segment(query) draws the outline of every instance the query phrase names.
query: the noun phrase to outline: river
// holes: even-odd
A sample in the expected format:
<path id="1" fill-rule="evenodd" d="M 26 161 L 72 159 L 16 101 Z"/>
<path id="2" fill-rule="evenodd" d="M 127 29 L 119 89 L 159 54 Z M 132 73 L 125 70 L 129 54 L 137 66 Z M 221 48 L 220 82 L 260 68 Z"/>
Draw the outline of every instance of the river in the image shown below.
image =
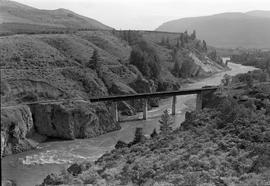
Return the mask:
<path id="1" fill-rule="evenodd" d="M 42 143 L 37 147 L 37 149 L 9 156 L 2 158 L 2 180 L 7 179 L 14 180 L 18 186 L 30 186 L 38 184 L 49 174 L 54 172 L 58 172 L 68 167 L 71 163 L 85 161 L 93 161 L 100 157 L 103 154 L 113 149 L 118 140 L 129 142 L 133 139 L 136 126 L 137 127 L 142 127 L 144 134 L 148 135 L 158 126 L 159 120 L 163 110 L 167 109 L 171 110 L 171 105 L 172 99 L 162 99 L 159 107 L 148 112 L 149 117 L 146 121 L 142 120 L 133 120 L 121 122 L 121 130 L 109 133 L 95 138 L 87 139 L 79 139 L 67 141 L 57 141 Z M 256 69 L 252 67 L 243 66 L 239 64 L 229 63 L 230 71 L 222 72 L 205 79 L 186 85 L 185 88 L 199 88 L 208 85 L 218 85 L 225 74 L 234 75 L 247 72 Z M 177 96 L 176 115 L 174 118 L 175 127 L 179 126 L 182 121 L 184 121 L 185 111 L 195 109 L 195 95 Z"/>

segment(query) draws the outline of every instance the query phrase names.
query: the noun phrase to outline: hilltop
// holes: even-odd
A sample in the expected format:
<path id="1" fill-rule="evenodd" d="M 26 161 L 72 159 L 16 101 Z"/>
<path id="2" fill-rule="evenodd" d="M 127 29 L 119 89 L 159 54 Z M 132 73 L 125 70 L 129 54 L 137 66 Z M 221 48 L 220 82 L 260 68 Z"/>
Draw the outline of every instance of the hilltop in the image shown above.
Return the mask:
<path id="1" fill-rule="evenodd" d="M 270 29 L 270 11 L 258 11 L 252 11 L 245 13 L 236 12 L 230 13 L 225 13 L 207 16 L 197 17 L 184 18 L 167 22 L 158 27 L 156 30 L 159 31 L 180 32 L 196 30 L 198 34 L 198 38 L 204 39 L 211 45 L 217 47 L 232 48 L 230 47 L 261 48 L 270 48 L 270 39 L 269 35 Z"/>
<path id="2" fill-rule="evenodd" d="M 18 3 L 14 1 L 4 0 L 0 0 L 0 33 L 3 34 L 23 32 L 51 31 L 67 30 L 78 29 L 103 29 L 107 30 L 112 28 L 99 22 L 99 21 L 86 17 L 77 14 L 69 10 L 64 9 L 48 10 L 43 10 L 32 7 Z"/>

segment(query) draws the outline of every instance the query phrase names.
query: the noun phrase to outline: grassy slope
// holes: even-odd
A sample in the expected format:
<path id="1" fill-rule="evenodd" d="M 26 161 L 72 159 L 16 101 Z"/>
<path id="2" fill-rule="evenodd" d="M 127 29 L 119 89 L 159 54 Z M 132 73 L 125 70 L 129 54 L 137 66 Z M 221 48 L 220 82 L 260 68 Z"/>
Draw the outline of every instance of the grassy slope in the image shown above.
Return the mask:
<path id="1" fill-rule="evenodd" d="M 270 148 L 269 144 L 270 140 L 270 103 L 269 99 L 270 91 L 270 84 L 258 85 L 253 89 L 230 92 L 231 96 L 235 96 L 248 95 L 248 101 L 242 102 L 231 97 L 219 97 L 219 103 L 213 107 L 196 113 L 192 112 L 180 128 L 166 136 L 160 134 L 156 137 L 128 147 L 116 149 L 104 155 L 94 164 L 90 163 L 74 164 L 68 171 L 64 171 L 58 176 L 52 174 L 46 178 L 44 183 L 59 184 L 82 184 L 107 185 L 169 185 L 192 186 L 202 185 L 221 186 L 250 186 L 254 185 L 267 186 L 270 180 Z"/>
<path id="2" fill-rule="evenodd" d="M 96 74 L 86 67 L 90 60 L 94 50 L 98 51 L 103 74 L 102 78 L 106 88 L 101 83 L 100 91 L 107 93 L 106 89 L 110 89 L 114 82 L 119 81 L 125 84 L 131 84 L 136 80 L 139 73 L 137 69 L 129 65 L 129 58 L 131 50 L 131 46 L 125 41 L 121 39 L 109 31 L 83 31 L 72 34 L 46 34 L 22 35 L 8 36 L 0 38 L 0 56 L 1 54 L 0 64 L 2 69 L 1 77 L 3 80 L 14 79 L 27 79 L 44 81 L 50 84 L 54 87 L 60 87 L 68 92 L 65 93 L 71 96 L 70 91 L 76 87 L 81 87 L 74 90 L 78 90 L 77 97 L 87 97 L 86 94 L 84 84 L 80 83 L 76 85 L 76 81 L 67 78 L 62 75 L 65 69 L 73 69 L 76 75 L 76 69 L 84 74 L 84 79 L 92 73 L 90 80 L 99 79 Z M 159 42 L 164 35 L 157 33 L 143 33 L 145 40 L 155 49 L 161 60 L 161 65 L 162 69 L 159 81 L 171 83 L 176 83 L 177 79 L 170 72 L 173 66 L 171 54 L 172 49 L 162 46 Z M 168 34 L 172 36 L 171 41 L 176 43 L 175 38 L 179 37 L 177 34 Z M 93 96 L 98 96 L 98 94 L 90 94 Z M 92 72 L 87 76 L 87 71 Z M 41 69 L 35 71 L 29 69 Z"/>
<path id="3" fill-rule="evenodd" d="M 19 31 L 38 31 L 51 30 L 55 29 L 58 30 L 59 28 L 66 29 L 83 29 L 81 28 L 88 29 L 111 29 L 111 28 L 93 19 L 82 16 L 75 13 L 71 11 L 63 9 L 51 10 L 41 10 L 12 1 L 6 0 L 0 2 L 0 16 L 1 14 L 0 24 L 5 23 L 1 27 L 0 32 L 9 32 L 13 33 Z M 36 25 L 41 25 L 38 27 L 34 26 Z"/>
<path id="4" fill-rule="evenodd" d="M 119 62 L 120 58 L 112 55 L 108 52 L 97 46 L 90 41 L 83 39 L 80 35 L 62 34 L 53 34 L 49 35 L 32 35 L 26 36 L 24 35 L 4 37 L 0 39 L 0 48 L 1 58 L 0 62 L 2 70 L 1 71 L 1 82 L 14 80 L 21 81 L 20 79 L 36 81 L 43 81 L 54 87 L 60 87 L 67 94 L 74 97 L 74 91 L 77 96 L 86 98 L 89 96 L 100 96 L 99 90 L 104 94 L 108 94 L 107 89 L 98 77 L 95 72 L 85 66 L 90 60 L 93 53 L 94 49 L 98 50 L 100 57 L 100 62 L 106 70 L 107 74 L 111 74 L 114 80 L 133 81 L 136 79 L 136 75 L 129 70 Z M 114 47 L 114 51 L 127 56 L 128 53 L 125 54 L 125 47 L 120 48 L 112 43 L 107 43 L 107 47 Z M 98 82 L 95 89 L 86 91 L 86 89 L 90 89 L 84 83 L 80 83 L 81 81 Z M 121 77 L 121 74 L 114 73 L 109 69 L 124 69 L 127 71 L 126 76 Z M 74 80 L 73 76 L 77 77 L 80 73 L 82 80 Z M 93 39 L 95 39 L 95 32 L 87 32 L 88 36 L 93 35 Z M 64 76 L 65 71 L 69 71 L 70 75 Z M 15 87 L 10 84 L 10 89 L 15 91 Z M 18 90 L 17 88 L 14 94 L 18 94 Z M 118 43 L 122 43 L 121 42 L 118 38 Z M 25 89 L 21 89 L 24 93 Z M 86 92 L 90 91 L 90 95 Z M 100 41 L 103 36 L 100 36 Z M 131 74 L 128 77 L 127 74 Z"/>

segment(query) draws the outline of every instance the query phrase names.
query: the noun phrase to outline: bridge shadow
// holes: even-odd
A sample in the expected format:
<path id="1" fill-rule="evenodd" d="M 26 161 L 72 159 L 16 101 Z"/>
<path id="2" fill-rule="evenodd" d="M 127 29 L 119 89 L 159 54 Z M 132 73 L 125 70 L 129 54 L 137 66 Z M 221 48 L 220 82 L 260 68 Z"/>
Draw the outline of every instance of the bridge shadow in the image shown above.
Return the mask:
<path id="1" fill-rule="evenodd" d="M 124 116 L 122 115 L 118 118 L 120 119 L 119 123 L 124 123 L 128 122 L 127 123 L 131 122 L 140 121 L 146 121 L 154 119 L 159 118 L 161 117 L 162 113 L 160 115 L 150 116 L 145 120 L 144 120 L 142 115 L 140 114 L 139 114 L 132 116 Z"/>

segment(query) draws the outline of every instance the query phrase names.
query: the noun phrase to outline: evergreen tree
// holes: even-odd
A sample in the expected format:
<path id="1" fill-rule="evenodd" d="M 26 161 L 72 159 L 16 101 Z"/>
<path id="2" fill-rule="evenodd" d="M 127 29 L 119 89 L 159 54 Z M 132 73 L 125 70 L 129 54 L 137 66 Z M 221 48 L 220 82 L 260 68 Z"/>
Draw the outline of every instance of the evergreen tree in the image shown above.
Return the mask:
<path id="1" fill-rule="evenodd" d="M 187 29 L 184 33 L 184 42 L 187 43 L 188 43 L 188 38 L 189 38 Z"/>
<path id="2" fill-rule="evenodd" d="M 180 46 L 179 39 L 177 39 L 176 47 L 179 48 L 180 48 Z"/>
<path id="3" fill-rule="evenodd" d="M 145 54 L 143 51 L 137 48 L 135 48 L 131 51 L 130 58 L 130 64 L 132 64 L 136 66 L 142 73 L 145 77 L 150 77 L 151 75 L 151 69 L 149 68 Z"/>
<path id="4" fill-rule="evenodd" d="M 196 39 L 196 31 L 194 29 L 193 32 L 191 35 L 191 39 L 194 40 Z"/>
<path id="5" fill-rule="evenodd" d="M 206 52 L 207 50 L 207 45 L 204 39 L 203 42 L 203 48 L 202 46 L 203 50 L 204 51 Z"/>
<path id="6" fill-rule="evenodd" d="M 216 61 L 218 57 L 216 51 L 217 50 L 214 50 L 210 52 L 207 56 L 214 61 Z"/>
<path id="7" fill-rule="evenodd" d="M 266 68 L 266 72 L 270 75 L 270 57 L 268 57 L 265 63 Z"/>
<path id="8" fill-rule="evenodd" d="M 135 144 L 139 143 L 139 142 L 143 141 L 144 138 L 143 133 L 143 129 L 138 127 L 137 129 L 136 127 L 135 135 L 134 139 L 132 143 Z"/>
<path id="9" fill-rule="evenodd" d="M 170 43 L 169 38 L 168 36 L 166 39 L 166 44 L 169 48 L 170 47 Z"/>
<path id="10" fill-rule="evenodd" d="M 173 72 L 172 72 L 175 77 L 179 77 L 182 75 L 180 74 L 181 68 L 179 64 L 178 60 L 175 60 L 173 70 Z"/>
<path id="11" fill-rule="evenodd" d="M 147 42 L 143 41 L 139 42 L 138 42 L 131 52 L 130 59 L 130 64 L 132 64 L 136 66 L 141 72 L 144 76 L 150 79 L 156 79 L 159 77 L 161 70 L 160 60 L 155 49 L 150 46 L 149 45 Z"/>
<path id="12" fill-rule="evenodd" d="M 160 129 L 161 133 L 166 135 L 170 133 L 172 131 L 172 127 L 173 121 L 170 115 L 169 114 L 168 110 L 166 109 L 161 117 L 161 121 L 160 119 L 159 121 L 161 125 L 160 124 Z"/>
<path id="13" fill-rule="evenodd" d="M 162 37 L 161 41 L 161 45 L 165 45 L 166 41 L 165 43 L 165 37 Z"/>
<path id="14" fill-rule="evenodd" d="M 195 45 L 195 48 L 199 50 L 201 50 L 201 45 L 200 40 L 198 40 Z"/>
<path id="15" fill-rule="evenodd" d="M 249 73 L 251 72 L 247 73 L 246 77 L 245 75 L 246 79 L 245 77 L 245 82 L 247 86 L 247 88 L 252 88 L 253 86 L 253 78 L 251 73 Z"/>
<path id="16" fill-rule="evenodd" d="M 184 48 L 185 42 L 184 38 L 184 34 L 182 33 L 181 32 L 180 37 L 181 47 Z"/>
<path id="17" fill-rule="evenodd" d="M 113 36 L 114 35 L 116 35 L 116 30 L 114 28 L 112 31 Z"/>
<path id="18" fill-rule="evenodd" d="M 88 64 L 88 67 L 94 70 L 99 70 L 98 67 L 98 63 L 100 59 L 99 60 L 99 55 L 97 50 L 95 49 L 91 58 Z"/>
<path id="19" fill-rule="evenodd" d="M 178 51 L 175 47 L 172 53 L 172 59 L 174 63 L 174 68 L 173 66 L 172 74 L 177 77 L 180 77 L 180 70 L 181 70 L 178 60 L 178 54 L 177 56 Z"/>

